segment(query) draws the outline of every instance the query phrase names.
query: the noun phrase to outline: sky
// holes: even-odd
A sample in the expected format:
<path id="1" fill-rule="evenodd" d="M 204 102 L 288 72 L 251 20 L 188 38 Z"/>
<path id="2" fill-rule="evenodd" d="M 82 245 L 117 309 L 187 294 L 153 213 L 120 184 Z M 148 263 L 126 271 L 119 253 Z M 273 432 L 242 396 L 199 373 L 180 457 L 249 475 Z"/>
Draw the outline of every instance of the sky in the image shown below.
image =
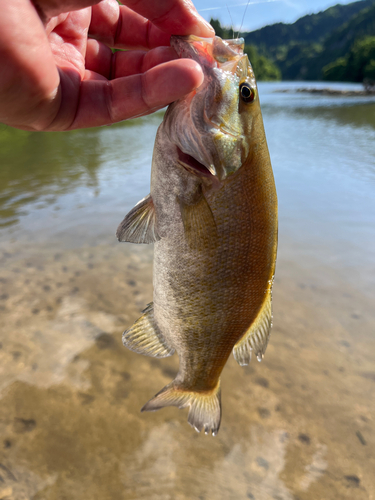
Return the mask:
<path id="1" fill-rule="evenodd" d="M 250 0 L 248 7 L 246 7 L 247 0 L 193 0 L 197 9 L 204 18 L 208 20 L 212 17 L 220 20 L 221 24 L 228 26 L 232 24 L 231 18 L 232 18 L 235 29 L 239 30 L 246 8 L 246 14 L 243 23 L 242 31 L 250 31 L 257 29 L 266 25 L 278 22 L 292 23 L 304 15 L 318 12 L 338 3 L 345 4 L 353 2 L 353 0 Z"/>

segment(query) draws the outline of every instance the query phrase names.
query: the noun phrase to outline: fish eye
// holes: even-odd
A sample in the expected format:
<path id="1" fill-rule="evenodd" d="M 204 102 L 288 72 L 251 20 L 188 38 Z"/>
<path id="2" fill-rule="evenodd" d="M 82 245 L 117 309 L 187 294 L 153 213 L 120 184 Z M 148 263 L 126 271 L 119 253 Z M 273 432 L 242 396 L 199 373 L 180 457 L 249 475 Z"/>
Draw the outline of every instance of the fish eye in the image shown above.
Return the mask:
<path id="1" fill-rule="evenodd" d="M 249 84 L 245 82 L 240 85 L 240 95 L 243 101 L 247 103 L 253 102 L 255 98 L 255 94 L 254 90 Z"/>

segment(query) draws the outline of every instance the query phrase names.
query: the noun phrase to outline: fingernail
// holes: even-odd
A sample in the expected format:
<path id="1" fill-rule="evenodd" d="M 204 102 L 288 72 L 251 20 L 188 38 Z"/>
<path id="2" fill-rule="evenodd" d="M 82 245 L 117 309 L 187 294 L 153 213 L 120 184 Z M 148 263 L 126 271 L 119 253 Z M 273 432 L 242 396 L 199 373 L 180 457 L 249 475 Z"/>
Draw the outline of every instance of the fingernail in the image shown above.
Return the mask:
<path id="1" fill-rule="evenodd" d="M 198 23 L 203 30 L 205 35 L 214 36 L 215 32 L 209 22 L 208 22 L 199 14 L 194 5 L 190 0 L 185 0 L 187 5 L 188 4 L 190 8 L 190 12 L 197 18 Z"/>
<path id="2" fill-rule="evenodd" d="M 212 34 L 213 35 L 215 35 L 215 31 L 213 27 L 211 26 L 209 22 L 208 22 L 202 18 L 199 18 L 203 21 L 202 25 L 203 23 Z"/>
<path id="3" fill-rule="evenodd" d="M 210 23 L 200 16 L 198 12 L 196 10 L 195 14 L 197 19 L 199 23 L 201 28 L 204 28 L 204 31 L 207 32 L 208 29 L 210 35 L 213 36 L 215 35 L 215 32 L 213 28 L 210 24 Z M 207 34 L 209 34 L 208 33 L 204 33 Z"/>

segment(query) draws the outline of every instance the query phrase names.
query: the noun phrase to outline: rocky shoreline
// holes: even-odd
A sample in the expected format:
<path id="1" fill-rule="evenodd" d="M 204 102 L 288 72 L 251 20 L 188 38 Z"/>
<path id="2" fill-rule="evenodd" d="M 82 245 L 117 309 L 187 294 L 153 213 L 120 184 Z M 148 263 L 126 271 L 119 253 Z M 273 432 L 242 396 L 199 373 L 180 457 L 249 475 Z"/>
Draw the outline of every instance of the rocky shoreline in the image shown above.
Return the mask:
<path id="1" fill-rule="evenodd" d="M 375 96 L 375 88 L 366 90 L 367 89 L 359 90 L 343 90 L 328 88 L 299 88 L 295 89 L 284 89 L 276 91 L 282 93 L 292 93 L 290 92 L 305 93 L 322 95 L 331 96 L 345 96 L 349 97 L 364 96 Z"/>

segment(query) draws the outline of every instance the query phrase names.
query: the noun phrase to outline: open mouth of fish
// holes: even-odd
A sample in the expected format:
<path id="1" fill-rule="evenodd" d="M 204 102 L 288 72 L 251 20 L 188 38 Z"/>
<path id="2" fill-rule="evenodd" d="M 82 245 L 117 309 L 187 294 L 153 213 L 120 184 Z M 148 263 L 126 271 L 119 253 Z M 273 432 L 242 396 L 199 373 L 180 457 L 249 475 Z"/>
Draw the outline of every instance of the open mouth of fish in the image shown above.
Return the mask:
<path id="1" fill-rule="evenodd" d="M 203 164 L 198 161 L 192 156 L 188 154 L 182 152 L 178 146 L 177 148 L 178 158 L 179 164 L 192 174 L 202 177 L 215 177 L 216 172 L 211 171 Z"/>

